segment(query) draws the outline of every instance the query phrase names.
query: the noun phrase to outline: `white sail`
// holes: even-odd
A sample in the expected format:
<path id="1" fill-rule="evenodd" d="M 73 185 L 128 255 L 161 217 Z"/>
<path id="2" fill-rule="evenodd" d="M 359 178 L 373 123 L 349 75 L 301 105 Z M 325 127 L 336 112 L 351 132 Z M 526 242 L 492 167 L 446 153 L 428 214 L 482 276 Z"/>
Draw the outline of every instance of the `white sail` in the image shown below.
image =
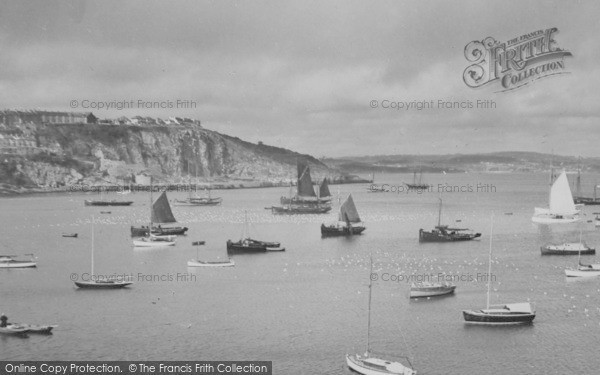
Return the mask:
<path id="1" fill-rule="evenodd" d="M 550 198 L 550 213 L 554 215 L 573 215 L 577 213 L 569 184 L 565 171 L 563 171 L 551 187 Z"/>

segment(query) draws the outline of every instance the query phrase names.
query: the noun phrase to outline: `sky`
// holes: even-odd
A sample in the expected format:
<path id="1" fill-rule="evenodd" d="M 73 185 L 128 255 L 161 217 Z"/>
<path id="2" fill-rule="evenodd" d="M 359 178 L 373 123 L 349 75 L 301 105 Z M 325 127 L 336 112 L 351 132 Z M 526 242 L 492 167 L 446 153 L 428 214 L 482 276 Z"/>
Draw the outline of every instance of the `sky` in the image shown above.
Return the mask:
<path id="1" fill-rule="evenodd" d="M 600 133 L 600 50 L 598 46 L 600 3 L 591 1 L 251 1 L 27 1 L 0 1 L 0 108 L 90 111 L 100 118 L 114 118 L 122 116 L 189 117 L 199 119 L 206 128 L 254 142 L 262 142 L 321 157 L 398 154 L 441 154 L 507 151 L 530 151 L 565 155 L 598 156 Z M 465 45 L 491 36 L 502 43 L 528 33 L 555 27 L 559 30 L 553 35 L 557 46 L 573 54 L 564 59 L 564 74 L 543 78 L 515 90 L 501 92 L 497 82 L 474 89 L 465 85 L 462 74 L 471 63 L 465 58 Z M 435 106 L 421 110 L 386 108 L 397 102 L 434 102 Z M 474 108 L 438 108 L 440 102 L 472 103 Z M 477 100 L 495 102 L 495 108 L 476 108 Z M 131 108 L 115 109 L 117 103 L 127 102 Z M 103 104 L 114 108 L 93 108 Z"/>

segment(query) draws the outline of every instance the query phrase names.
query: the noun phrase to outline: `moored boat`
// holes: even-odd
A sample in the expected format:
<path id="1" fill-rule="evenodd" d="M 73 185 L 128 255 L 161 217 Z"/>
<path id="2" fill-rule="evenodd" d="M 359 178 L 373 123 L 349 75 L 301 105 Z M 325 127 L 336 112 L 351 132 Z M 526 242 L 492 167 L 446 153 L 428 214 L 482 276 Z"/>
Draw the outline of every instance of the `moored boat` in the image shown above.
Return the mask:
<path id="1" fill-rule="evenodd" d="M 173 246 L 177 243 L 170 238 L 166 238 L 161 236 L 149 236 L 145 237 L 142 237 L 133 241 L 133 247 L 162 247 Z"/>
<path id="2" fill-rule="evenodd" d="M 271 209 L 273 214 L 322 214 L 331 211 L 331 197 L 326 178 L 323 182 L 322 188 L 318 191 L 325 195 L 322 197 L 316 195 L 310 173 L 310 168 L 307 163 L 297 160 L 297 192 L 295 196 L 291 197 L 291 191 L 292 187 L 290 182 L 290 197 L 280 197 L 281 206 L 273 206 Z"/>
<path id="3" fill-rule="evenodd" d="M 439 199 L 438 225 L 430 231 L 426 231 L 422 229 L 419 229 L 419 242 L 445 242 L 466 241 L 475 239 L 481 237 L 481 233 L 476 233 L 467 228 L 452 228 L 447 225 L 441 225 L 442 201 L 441 196 Z"/>
<path id="4" fill-rule="evenodd" d="M 176 221 L 171 209 L 166 193 L 164 190 L 155 202 L 152 202 L 152 191 L 150 195 L 151 208 L 150 223 L 147 227 L 136 228 L 132 226 L 131 229 L 132 236 L 139 235 L 138 233 L 145 233 L 143 238 L 133 241 L 133 245 L 136 247 L 146 247 L 171 246 L 176 243 L 171 239 L 156 238 L 162 236 L 166 236 L 179 234 L 183 234 L 187 231 L 188 227 L 163 227 L 160 225 L 154 228 L 153 223 L 175 223 Z M 147 230 L 152 227 L 151 231 Z M 163 242 L 160 244 L 156 244 L 159 242 Z"/>
<path id="5" fill-rule="evenodd" d="M 235 266 L 235 262 L 230 258 L 228 260 L 224 261 L 203 261 L 195 259 L 190 260 L 187 262 L 187 266 L 190 267 L 231 267 Z"/>
<path id="6" fill-rule="evenodd" d="M 7 335 L 23 336 L 27 336 L 27 334 L 29 331 L 27 328 L 23 327 L 19 327 L 11 325 L 6 326 L 8 327 L 0 327 L 0 334 Z"/>
<path id="7" fill-rule="evenodd" d="M 471 310 L 463 310 L 463 316 L 466 323 L 472 323 L 496 325 L 505 324 L 523 324 L 532 323 L 535 317 L 535 310 L 529 302 L 505 304 L 503 305 L 490 305 L 490 295 L 491 281 L 492 277 L 487 277 L 487 301 L 485 309 Z M 493 217 L 492 220 L 490 234 L 488 269 L 487 275 L 491 275 L 493 226 Z"/>
<path id="8" fill-rule="evenodd" d="M 367 342 L 365 355 L 356 354 L 352 355 L 346 355 L 346 363 L 350 369 L 364 375 L 415 375 L 416 371 L 411 368 L 412 366 L 407 358 L 405 358 L 410 366 L 407 366 L 400 362 L 383 359 L 372 356 L 370 341 L 371 319 L 372 282 L 373 278 L 369 277 L 369 291 Z M 371 270 L 370 275 L 373 275 L 373 262 L 371 257 Z"/>
<path id="9" fill-rule="evenodd" d="M 532 219 L 533 222 L 541 224 L 558 224 L 573 223 L 579 221 L 579 210 L 576 209 L 565 171 L 563 171 L 557 179 L 551 185 L 549 199 L 549 208 L 541 208 L 535 207 Z"/>
<path id="10" fill-rule="evenodd" d="M 84 200 L 84 205 L 87 206 L 129 206 L 134 202 L 132 201 L 128 201 L 106 200 Z"/>
<path id="11" fill-rule="evenodd" d="M 410 293 L 410 298 L 429 297 L 446 295 L 454 293 L 456 286 L 452 284 L 444 283 L 439 283 L 415 283 L 411 284 Z"/>
<path id="12" fill-rule="evenodd" d="M 75 286 L 79 288 L 86 289 L 113 289 L 122 288 L 132 284 L 132 282 L 116 279 L 105 279 L 97 277 L 94 272 L 94 252 L 95 248 L 94 233 L 94 218 L 92 215 L 92 222 L 91 245 L 91 269 L 90 276 L 89 280 L 78 280 L 74 281 Z"/>
<path id="13" fill-rule="evenodd" d="M 78 237 L 78 233 L 62 233 L 62 237 L 72 238 L 76 238 Z"/>
<path id="14" fill-rule="evenodd" d="M 0 255 L 0 268 L 32 268 L 37 266 L 37 264 L 34 260 L 33 254 L 24 254 L 30 256 L 30 260 L 18 260 L 18 255 Z"/>
<path id="15" fill-rule="evenodd" d="M 588 247 L 583 241 L 578 243 L 565 243 L 557 245 L 549 244 L 541 246 L 541 255 L 575 255 L 579 254 L 584 255 L 591 255 L 595 254 L 595 249 Z"/>
<path id="16" fill-rule="evenodd" d="M 240 240 L 236 241 L 228 240 L 226 244 L 227 244 L 227 249 L 230 253 L 232 251 L 249 252 L 255 252 L 278 251 L 284 251 L 285 249 L 281 247 L 281 243 L 273 241 L 266 241 L 256 240 L 249 237 L 249 222 L 246 210 L 244 213 L 244 223 L 242 235 Z"/>
<path id="17" fill-rule="evenodd" d="M 361 234 L 366 228 L 362 222 L 355 205 L 351 193 L 344 203 L 340 207 L 340 211 L 338 217 L 338 222 L 326 225 L 321 223 L 321 233 L 323 237 L 334 236 L 348 236 Z"/>

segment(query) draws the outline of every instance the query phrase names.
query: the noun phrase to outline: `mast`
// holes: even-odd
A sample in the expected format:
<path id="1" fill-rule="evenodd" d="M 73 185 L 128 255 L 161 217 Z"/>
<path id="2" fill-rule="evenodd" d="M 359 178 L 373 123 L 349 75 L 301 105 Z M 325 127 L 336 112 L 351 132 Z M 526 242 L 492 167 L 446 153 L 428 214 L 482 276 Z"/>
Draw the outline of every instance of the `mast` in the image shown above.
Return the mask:
<path id="1" fill-rule="evenodd" d="M 441 226 L 441 220 L 442 204 L 442 200 L 440 196 L 439 199 L 439 205 L 438 222 L 438 227 Z"/>
<path id="2" fill-rule="evenodd" d="M 367 337 L 366 356 L 369 356 L 370 350 L 370 339 L 371 317 L 371 310 L 372 288 L 372 280 L 371 276 L 373 273 L 373 265 L 372 254 L 370 254 L 370 265 L 369 286 L 369 290 L 368 311 L 368 326 Z"/>
<path id="3" fill-rule="evenodd" d="M 488 271 L 487 290 L 487 300 L 486 309 L 489 309 L 490 305 L 490 295 L 491 277 L 491 273 L 492 251 L 492 247 L 493 225 L 493 215 L 492 213 L 491 220 L 490 236 L 489 249 Z"/>
<path id="4" fill-rule="evenodd" d="M 152 223 L 152 213 L 153 195 L 152 176 L 150 176 L 150 216 L 150 220 L 148 230 L 148 237 L 151 237 Z"/>
<path id="5" fill-rule="evenodd" d="M 579 157 L 578 162 L 578 173 L 576 181 L 576 185 L 577 197 L 581 197 L 581 157 Z"/>
<path id="6" fill-rule="evenodd" d="M 248 225 L 247 212 L 245 209 L 244 213 L 245 215 L 244 228 L 243 239 L 246 239 L 248 236 Z"/>
<path id="7" fill-rule="evenodd" d="M 91 276 L 93 279 L 94 275 L 94 217 L 92 214 L 92 227 L 91 240 L 92 244 L 91 259 Z"/>

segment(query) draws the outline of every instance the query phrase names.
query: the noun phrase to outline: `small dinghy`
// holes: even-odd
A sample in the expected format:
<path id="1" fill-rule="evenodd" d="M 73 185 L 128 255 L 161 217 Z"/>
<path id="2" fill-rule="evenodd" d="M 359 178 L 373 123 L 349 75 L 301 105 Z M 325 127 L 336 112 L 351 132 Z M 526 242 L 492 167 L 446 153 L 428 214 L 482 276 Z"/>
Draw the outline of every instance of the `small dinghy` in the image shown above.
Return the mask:
<path id="1" fill-rule="evenodd" d="M 0 334 L 7 335 L 26 336 L 29 331 L 27 328 L 22 327 L 18 327 L 11 325 L 10 325 L 6 327 L 0 327 Z"/>
<path id="2" fill-rule="evenodd" d="M 33 254 L 25 254 L 30 256 L 32 260 L 17 260 L 17 255 L 0 255 L 0 268 L 29 268 L 36 267 L 37 263 L 34 260 Z"/>
<path id="3" fill-rule="evenodd" d="M 62 233 L 62 237 L 71 238 L 76 238 L 78 237 L 78 233 Z"/>
<path id="4" fill-rule="evenodd" d="M 187 264 L 188 267 L 231 267 L 235 266 L 235 262 L 230 258 L 228 260 L 224 261 L 204 261 L 193 259 L 188 261 Z"/>
<path id="5" fill-rule="evenodd" d="M 16 329 L 22 328 L 27 329 L 28 334 L 29 333 L 50 334 L 51 334 L 52 329 L 58 326 L 56 325 L 37 325 L 33 324 L 15 323 L 10 323 L 7 327 L 12 327 Z"/>
<path id="6" fill-rule="evenodd" d="M 454 293 L 456 286 L 452 284 L 446 283 L 412 283 L 410 290 L 410 298 L 429 297 L 446 295 Z"/>

